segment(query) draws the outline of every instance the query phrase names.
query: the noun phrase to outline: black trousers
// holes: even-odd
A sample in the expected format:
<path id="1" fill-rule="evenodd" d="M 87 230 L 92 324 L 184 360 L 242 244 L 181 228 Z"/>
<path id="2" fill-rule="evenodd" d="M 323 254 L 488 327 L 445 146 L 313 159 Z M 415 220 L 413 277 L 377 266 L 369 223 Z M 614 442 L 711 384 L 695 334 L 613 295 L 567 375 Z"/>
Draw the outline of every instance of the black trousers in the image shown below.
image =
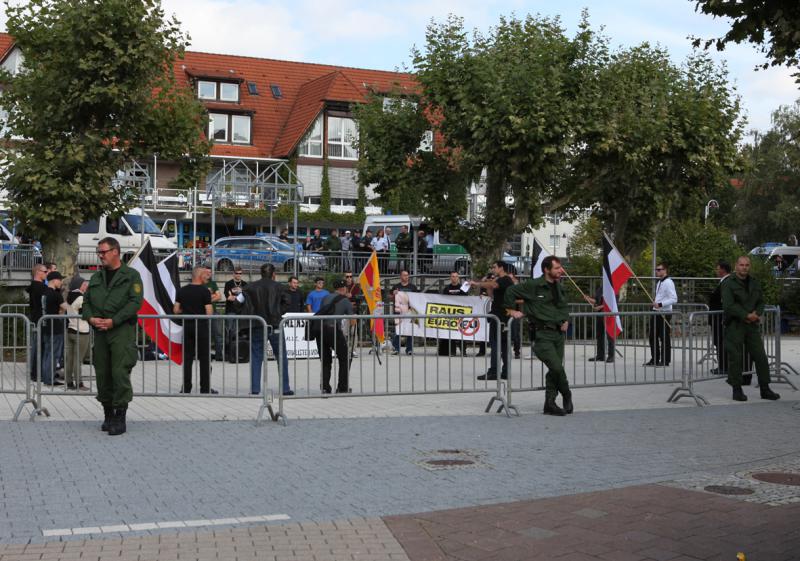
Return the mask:
<path id="1" fill-rule="evenodd" d="M 649 340 L 652 360 L 657 364 L 669 365 L 671 361 L 671 329 L 667 324 L 668 320 L 666 316 L 659 314 L 651 317 Z"/>
<path id="2" fill-rule="evenodd" d="M 193 376 L 193 364 L 195 359 L 199 360 L 200 370 L 200 393 L 210 393 L 210 363 L 209 326 L 205 321 L 196 326 L 194 320 L 187 320 L 184 326 L 183 339 L 183 393 L 191 393 Z"/>
<path id="3" fill-rule="evenodd" d="M 711 316 L 712 337 L 713 343 L 716 349 L 717 365 L 720 375 L 727 372 L 727 355 L 725 349 L 725 330 L 722 316 Z"/>
<path id="4" fill-rule="evenodd" d="M 339 366 L 338 377 L 337 391 L 341 393 L 346 393 L 349 388 L 349 354 L 347 342 L 344 332 L 339 328 L 335 329 L 331 328 L 325 328 L 317 339 L 317 343 L 322 362 L 322 387 L 324 392 L 331 392 L 331 387 L 330 382 L 331 378 L 332 362 L 332 354 L 335 351 Z"/>
<path id="5" fill-rule="evenodd" d="M 597 317 L 595 321 L 596 337 L 597 342 L 596 357 L 598 359 L 606 359 L 606 345 L 608 348 L 608 352 L 607 359 L 615 359 L 615 340 L 607 335 L 605 324 L 605 317 Z"/>

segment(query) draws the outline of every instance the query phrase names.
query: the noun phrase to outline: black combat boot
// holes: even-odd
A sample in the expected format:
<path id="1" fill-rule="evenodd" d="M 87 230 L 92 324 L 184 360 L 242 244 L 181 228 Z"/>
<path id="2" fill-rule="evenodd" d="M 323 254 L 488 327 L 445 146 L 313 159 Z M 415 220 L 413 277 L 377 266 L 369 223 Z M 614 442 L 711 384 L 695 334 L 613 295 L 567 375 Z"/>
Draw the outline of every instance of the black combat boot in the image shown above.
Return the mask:
<path id="1" fill-rule="evenodd" d="M 572 414 L 574 409 L 572 399 L 572 395 L 570 390 L 565 390 L 567 391 L 562 392 L 562 399 L 563 409 L 566 414 Z"/>
<path id="2" fill-rule="evenodd" d="M 565 411 L 560 407 L 556 403 L 555 399 L 555 395 L 546 397 L 543 412 L 545 415 L 564 416 L 566 415 Z"/>
<path id="3" fill-rule="evenodd" d="M 770 389 L 768 385 L 760 385 L 760 395 L 762 399 L 774 401 L 780 399 L 780 395 L 774 392 Z"/>
<path id="4" fill-rule="evenodd" d="M 111 419 L 113 412 L 113 407 L 109 404 L 103 404 L 104 416 L 104 420 L 101 426 L 101 430 L 105 432 L 109 431 Z"/>
<path id="5" fill-rule="evenodd" d="M 127 407 L 120 408 L 113 409 L 112 419 L 108 433 L 110 435 L 119 435 L 126 432 L 126 415 Z"/>
<path id="6" fill-rule="evenodd" d="M 739 401 L 743 402 L 748 400 L 747 396 L 744 393 L 741 386 L 733 386 L 732 397 L 733 401 Z"/>

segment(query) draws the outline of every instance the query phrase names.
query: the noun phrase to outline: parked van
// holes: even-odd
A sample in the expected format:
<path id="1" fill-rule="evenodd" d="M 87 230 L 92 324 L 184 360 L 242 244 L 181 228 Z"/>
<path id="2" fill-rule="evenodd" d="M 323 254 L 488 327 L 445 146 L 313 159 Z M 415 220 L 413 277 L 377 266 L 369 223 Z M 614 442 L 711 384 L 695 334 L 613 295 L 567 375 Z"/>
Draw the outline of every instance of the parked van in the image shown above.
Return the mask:
<path id="1" fill-rule="evenodd" d="M 457 271 L 464 276 L 470 273 L 471 257 L 463 246 L 459 244 L 450 243 L 441 237 L 439 231 L 433 231 L 433 247 L 428 247 L 428 255 L 419 255 L 418 272 L 422 273 L 427 272 L 441 274 Z M 372 215 L 366 217 L 362 234 L 369 230 L 376 234 L 379 229 L 391 228 L 391 254 L 389 266 L 390 270 L 396 271 L 398 267 L 398 254 L 395 242 L 401 226 L 407 225 L 415 241 L 418 231 L 423 224 L 420 218 L 407 215 Z M 431 233 L 426 230 L 426 235 Z"/>
<path id="2" fill-rule="evenodd" d="M 800 246 L 793 246 L 784 245 L 773 248 L 770 252 L 768 259 L 771 264 L 776 268 L 774 273 L 778 276 L 793 276 L 797 274 L 800 262 L 798 260 L 800 257 Z M 778 256 L 781 257 L 782 264 L 778 266 Z"/>
<path id="3" fill-rule="evenodd" d="M 78 266 L 93 266 L 99 263 L 95 253 L 97 243 L 102 239 L 109 236 L 115 238 L 120 244 L 122 260 L 126 262 L 140 249 L 142 237 L 141 233 L 143 228 L 145 236 L 150 238 L 151 246 L 157 257 L 165 257 L 177 249 L 176 237 L 169 237 L 164 233 L 169 231 L 170 223 L 172 223 L 172 233 L 177 232 L 174 219 L 167 220 L 160 230 L 146 212 L 142 215 L 141 209 L 135 208 L 117 218 L 113 218 L 107 215 L 102 216 L 98 219 L 87 222 L 80 227 Z"/>

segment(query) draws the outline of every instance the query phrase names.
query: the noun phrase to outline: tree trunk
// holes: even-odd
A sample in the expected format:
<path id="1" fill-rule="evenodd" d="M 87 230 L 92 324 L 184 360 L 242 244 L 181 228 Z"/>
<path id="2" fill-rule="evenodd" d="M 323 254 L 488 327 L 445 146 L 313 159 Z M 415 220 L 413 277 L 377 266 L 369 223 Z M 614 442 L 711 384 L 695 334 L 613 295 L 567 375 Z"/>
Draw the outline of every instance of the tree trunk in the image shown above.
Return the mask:
<path id="1" fill-rule="evenodd" d="M 77 271 L 77 259 L 79 248 L 78 236 L 80 228 L 78 225 L 61 223 L 53 223 L 47 235 L 42 238 L 43 256 L 45 262 L 52 262 L 57 264 L 59 272 L 66 278 L 73 276 Z"/>
<path id="2" fill-rule="evenodd" d="M 501 258 L 506 240 L 514 233 L 515 219 L 514 211 L 506 206 L 506 185 L 503 175 L 489 168 L 487 172 L 486 183 L 486 200 L 485 215 L 480 234 L 481 243 L 476 244 L 472 251 L 473 261 L 473 269 L 479 272 L 485 272 L 491 262 Z"/>

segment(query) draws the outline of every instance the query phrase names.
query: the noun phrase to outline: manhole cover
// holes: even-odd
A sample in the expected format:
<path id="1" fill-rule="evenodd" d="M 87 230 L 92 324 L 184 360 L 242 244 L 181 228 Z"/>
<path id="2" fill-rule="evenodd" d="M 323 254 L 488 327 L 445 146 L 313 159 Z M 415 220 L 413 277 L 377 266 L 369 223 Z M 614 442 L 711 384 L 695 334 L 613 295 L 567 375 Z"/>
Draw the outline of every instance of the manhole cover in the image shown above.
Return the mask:
<path id="1" fill-rule="evenodd" d="M 800 474 L 796 473 L 780 472 L 764 472 L 760 473 L 754 473 L 750 476 L 757 480 L 773 484 L 793 486 L 800 486 Z"/>
<path id="2" fill-rule="evenodd" d="M 713 493 L 724 495 L 750 495 L 755 492 L 751 489 L 740 487 L 724 485 L 711 485 L 705 487 L 704 490 Z"/>
<path id="3" fill-rule="evenodd" d="M 439 449 L 441 450 L 436 450 L 437 453 L 442 454 L 449 454 L 458 455 L 463 454 L 466 452 L 465 451 L 457 449 Z"/>
<path id="4" fill-rule="evenodd" d="M 472 460 L 458 459 L 443 459 L 439 460 L 425 460 L 424 463 L 435 467 L 449 467 L 464 466 L 473 465 L 476 463 Z"/>

